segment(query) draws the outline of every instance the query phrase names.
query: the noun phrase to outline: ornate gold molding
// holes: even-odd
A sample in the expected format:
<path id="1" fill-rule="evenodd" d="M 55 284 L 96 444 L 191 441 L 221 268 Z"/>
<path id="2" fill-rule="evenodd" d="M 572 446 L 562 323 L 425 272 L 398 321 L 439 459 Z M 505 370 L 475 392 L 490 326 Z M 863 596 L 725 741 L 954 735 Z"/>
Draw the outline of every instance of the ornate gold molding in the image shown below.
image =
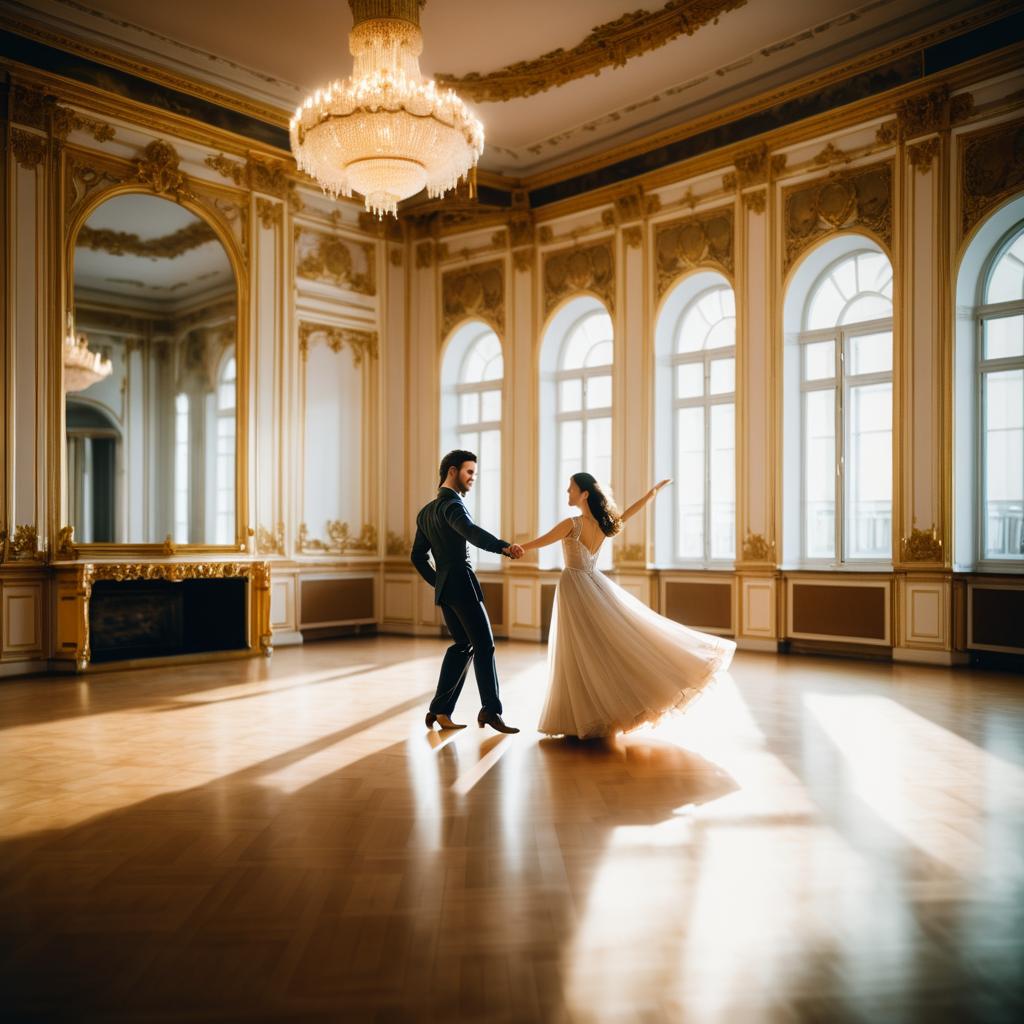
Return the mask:
<path id="1" fill-rule="evenodd" d="M 143 157 L 134 161 L 136 180 L 150 188 L 155 194 L 171 194 L 178 200 L 195 197 L 185 174 L 179 170 L 180 159 L 174 147 L 162 140 L 155 140 L 146 146 Z"/>
<path id="2" fill-rule="evenodd" d="M 12 127 L 11 132 L 11 150 L 18 164 L 27 169 L 34 169 L 45 159 L 48 143 L 46 137 Z"/>
<path id="3" fill-rule="evenodd" d="M 611 239 L 589 245 L 560 250 L 545 254 L 543 264 L 544 309 L 546 314 L 565 298 L 576 292 L 590 292 L 598 296 L 606 305 L 609 311 L 614 310 L 614 251 Z"/>
<path id="4" fill-rule="evenodd" d="M 734 162 L 734 171 L 723 175 L 723 186 L 726 190 L 741 189 L 760 184 L 766 184 L 785 169 L 787 158 L 785 154 L 771 155 L 765 142 L 753 149 L 738 155 Z"/>
<path id="5" fill-rule="evenodd" d="M 905 140 L 921 135 L 948 129 L 969 117 L 973 111 L 973 96 L 969 93 L 962 93 L 951 97 L 949 85 L 943 84 L 936 88 L 904 100 L 897 106 L 897 125 L 900 137 Z"/>
<path id="6" fill-rule="evenodd" d="M 396 267 L 401 267 L 403 264 L 403 249 L 399 246 L 390 246 L 388 255 L 390 265 Z"/>
<path id="7" fill-rule="evenodd" d="M 284 207 L 282 203 L 260 196 L 256 196 L 256 212 L 261 224 L 264 229 L 270 229 L 277 225 L 282 223 Z"/>
<path id="8" fill-rule="evenodd" d="M 870 230 L 891 250 L 892 244 L 892 165 L 889 160 L 881 163 L 846 171 L 833 172 L 828 178 L 798 185 L 783 191 L 785 246 L 784 270 L 788 270 L 803 251 L 818 240 L 836 230 L 861 227 Z"/>
<path id="9" fill-rule="evenodd" d="M 1016 120 L 963 136 L 960 157 L 961 235 L 965 235 L 985 216 L 988 211 L 1024 188 L 1024 120 Z"/>
<path id="10" fill-rule="evenodd" d="M 16 525 L 12 535 L 9 540 L 9 548 L 15 560 L 36 560 L 40 558 L 41 554 L 38 548 L 38 532 L 36 527 L 32 525 Z"/>
<path id="11" fill-rule="evenodd" d="M 899 133 L 898 128 L 898 122 L 895 120 L 891 120 L 884 123 L 877 128 L 875 136 L 876 142 L 881 145 L 890 145 L 897 141 Z"/>
<path id="12" fill-rule="evenodd" d="M 623 230 L 622 235 L 624 243 L 627 248 L 639 248 L 642 243 L 643 233 L 642 228 L 639 224 L 626 226 Z"/>
<path id="13" fill-rule="evenodd" d="M 442 337 L 446 337 L 451 329 L 461 320 L 472 317 L 483 319 L 493 327 L 501 337 L 505 334 L 505 267 L 503 259 L 486 263 L 476 264 L 466 268 L 447 272 L 442 275 Z"/>
<path id="14" fill-rule="evenodd" d="M 299 523 L 297 546 L 299 552 L 305 554 L 343 554 L 351 552 L 377 553 L 377 530 L 372 524 L 364 524 L 357 535 L 352 534 L 348 523 L 328 520 L 326 524 L 327 541 L 311 537 L 305 523 Z"/>
<path id="15" fill-rule="evenodd" d="M 614 562 L 616 566 L 630 564 L 646 564 L 644 544 L 639 543 L 628 545 L 616 546 L 614 550 Z"/>
<path id="16" fill-rule="evenodd" d="M 655 11 L 639 10 L 630 12 L 613 21 L 596 26 L 582 41 L 570 50 L 558 49 L 532 60 L 515 63 L 492 73 L 473 72 L 460 76 L 442 73 L 435 76 L 440 82 L 457 90 L 463 97 L 477 101 L 504 101 L 536 94 L 585 76 L 598 74 L 605 68 L 622 66 L 630 59 L 662 46 L 682 34 L 691 35 L 704 25 L 716 21 L 722 13 L 744 6 L 747 0 L 671 0 Z"/>
<path id="17" fill-rule="evenodd" d="M 923 141 L 908 146 L 907 151 L 909 162 L 918 172 L 924 174 L 930 170 L 939 151 L 940 141 L 939 136 L 933 136 Z"/>
<path id="18" fill-rule="evenodd" d="M 767 190 L 764 188 L 754 190 L 742 193 L 742 199 L 745 207 L 755 213 L 759 214 L 765 212 L 767 201 Z"/>
<path id="19" fill-rule="evenodd" d="M 721 269 L 731 276 L 734 271 L 734 220 L 733 207 L 729 206 L 703 214 L 658 224 L 656 228 L 654 245 L 657 274 L 657 296 L 662 296 L 680 275 L 699 266 L 710 266 Z"/>
<path id="20" fill-rule="evenodd" d="M 54 552 L 54 558 L 62 560 L 72 560 L 78 558 L 78 552 L 73 543 L 74 537 L 74 527 L 71 525 L 66 525 L 59 530 L 56 544 Z"/>
<path id="21" fill-rule="evenodd" d="M 299 212 L 305 207 L 296 189 L 296 181 L 290 176 L 288 164 L 281 162 L 261 159 L 251 155 L 246 166 L 246 174 L 250 190 L 264 193 L 286 201 L 293 212 Z"/>
<path id="22" fill-rule="evenodd" d="M 928 530 L 917 529 L 913 523 L 910 536 L 901 538 L 902 553 L 904 562 L 930 562 L 943 563 L 943 548 L 942 541 L 938 536 L 934 522 Z"/>
<path id="23" fill-rule="evenodd" d="M 242 186 L 245 180 L 246 172 L 246 166 L 240 162 L 229 159 L 224 153 L 209 156 L 204 160 L 205 165 L 216 171 L 223 177 L 234 182 L 235 185 Z"/>
<path id="24" fill-rule="evenodd" d="M 388 530 L 386 537 L 385 551 L 386 555 L 395 557 L 402 556 L 407 556 L 411 551 L 412 544 L 407 535 L 401 535 Z"/>
<path id="25" fill-rule="evenodd" d="M 535 266 L 536 260 L 536 248 L 531 246 L 521 248 L 512 250 L 512 258 L 514 269 L 520 272 L 525 272 L 530 270 Z"/>
<path id="26" fill-rule="evenodd" d="M 47 131 L 56 139 L 63 143 L 73 130 L 84 129 L 98 142 L 102 143 L 115 138 L 115 130 L 108 123 L 82 115 L 71 109 L 60 105 L 55 97 L 40 90 L 17 84 L 12 87 L 11 108 L 13 121 Z"/>
<path id="27" fill-rule="evenodd" d="M 376 331 L 369 331 L 318 324 L 304 321 L 299 324 L 299 352 L 304 361 L 308 356 L 308 352 L 311 341 L 316 335 L 322 335 L 327 346 L 336 353 L 346 346 L 352 350 L 355 365 L 360 367 L 365 357 L 376 360 L 378 353 L 378 335 Z"/>
<path id="28" fill-rule="evenodd" d="M 143 240 L 137 234 L 106 229 L 94 229 L 85 224 L 80 228 L 75 241 L 76 247 L 100 251 L 116 256 L 129 255 L 156 258 L 173 259 L 212 240 L 218 239 L 216 233 L 206 221 L 200 219 L 166 236 Z"/>
<path id="29" fill-rule="evenodd" d="M 350 242 L 337 236 L 296 228 L 296 272 L 298 276 L 313 280 L 324 281 L 371 297 L 376 294 L 376 247 L 374 243 Z M 353 250 L 361 251 L 366 270 L 361 272 L 356 270 L 353 257 Z"/>
<path id="30" fill-rule="evenodd" d="M 216 562 L 170 562 L 125 563 L 107 562 L 89 563 L 80 567 L 82 582 L 87 585 L 99 580 L 111 580 L 119 582 L 141 580 L 167 580 L 176 582 L 193 579 L 252 578 L 254 584 L 265 589 L 269 582 L 270 568 L 266 562 Z"/>
<path id="31" fill-rule="evenodd" d="M 86 130 L 96 142 L 102 143 L 112 140 L 115 136 L 115 130 L 110 124 L 77 113 L 69 108 L 61 106 L 55 103 L 52 110 L 51 121 L 51 130 L 54 136 L 63 142 L 73 130 Z"/>
<path id="32" fill-rule="evenodd" d="M 416 247 L 416 269 L 423 269 L 431 267 L 434 261 L 434 242 L 428 240 L 419 242 Z"/>
<path id="33" fill-rule="evenodd" d="M 766 539 L 762 534 L 748 532 L 742 546 L 742 558 L 744 562 L 775 562 L 775 543 Z"/>
<path id="34" fill-rule="evenodd" d="M 284 523 L 279 520 L 273 532 L 264 527 L 258 527 L 256 535 L 256 554 L 268 554 L 285 555 L 285 543 L 284 538 L 285 530 Z"/>

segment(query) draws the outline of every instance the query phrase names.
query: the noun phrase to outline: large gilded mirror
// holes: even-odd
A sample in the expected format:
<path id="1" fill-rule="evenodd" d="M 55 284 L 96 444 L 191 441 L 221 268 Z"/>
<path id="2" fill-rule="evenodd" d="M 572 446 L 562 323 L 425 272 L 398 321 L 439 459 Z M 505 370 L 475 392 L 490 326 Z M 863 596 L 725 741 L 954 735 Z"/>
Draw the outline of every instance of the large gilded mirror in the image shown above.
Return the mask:
<path id="1" fill-rule="evenodd" d="M 237 287 L 229 256 L 211 224 L 181 204 L 153 195 L 122 192 L 97 205 L 75 235 L 73 251 L 73 293 L 63 350 L 66 477 L 63 520 L 73 525 L 76 544 L 157 544 L 170 539 L 175 545 L 234 546 L 238 543 L 236 439 L 238 435 Z"/>

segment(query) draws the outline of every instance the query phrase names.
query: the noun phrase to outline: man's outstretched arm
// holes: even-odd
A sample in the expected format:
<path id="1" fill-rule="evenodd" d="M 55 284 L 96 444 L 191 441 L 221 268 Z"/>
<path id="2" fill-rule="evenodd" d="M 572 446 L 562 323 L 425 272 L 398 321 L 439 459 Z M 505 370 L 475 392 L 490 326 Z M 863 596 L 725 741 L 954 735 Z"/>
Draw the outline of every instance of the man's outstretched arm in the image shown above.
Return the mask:
<path id="1" fill-rule="evenodd" d="M 506 549 L 511 547 L 510 543 L 496 537 L 475 524 L 472 520 L 464 504 L 458 500 L 449 500 L 443 508 L 443 515 L 450 526 L 469 543 L 484 550 L 499 554 L 504 553 Z"/>
<path id="2" fill-rule="evenodd" d="M 411 553 L 411 562 L 421 576 L 432 588 L 435 584 L 436 572 L 429 560 L 430 543 L 424 531 L 418 527 L 416 533 Z"/>

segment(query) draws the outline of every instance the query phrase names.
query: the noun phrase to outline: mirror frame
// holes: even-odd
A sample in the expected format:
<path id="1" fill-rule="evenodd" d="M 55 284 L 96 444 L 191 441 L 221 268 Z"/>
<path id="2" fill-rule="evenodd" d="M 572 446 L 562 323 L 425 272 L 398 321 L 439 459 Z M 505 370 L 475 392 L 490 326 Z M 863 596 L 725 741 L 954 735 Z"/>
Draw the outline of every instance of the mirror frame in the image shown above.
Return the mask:
<path id="1" fill-rule="evenodd" d="M 68 195 L 62 218 L 60 280 L 60 302 L 55 304 L 58 318 L 53 327 L 51 400 L 54 408 L 49 420 L 54 427 L 50 442 L 51 465 L 57 468 L 51 476 L 50 517 L 51 559 L 62 561 L 110 557 L 164 557 L 179 554 L 209 554 L 236 555 L 249 552 L 251 532 L 248 523 L 249 381 L 250 339 L 248 266 L 243 242 L 248 240 L 250 193 L 190 178 L 177 171 L 177 187 L 161 189 L 129 176 L 140 166 L 79 150 L 84 159 L 81 164 L 73 163 L 68 169 L 84 167 L 115 182 L 86 193 L 70 211 L 75 197 Z M 63 345 L 68 313 L 74 310 L 74 257 L 78 232 L 95 210 L 109 199 L 128 194 L 140 194 L 179 204 L 209 225 L 225 250 L 235 278 L 236 294 L 236 348 L 237 370 L 235 478 L 235 544 L 224 545 L 177 543 L 170 536 L 159 542 L 80 542 L 66 535 L 69 523 L 66 445 L 66 410 L 63 375 Z M 220 197 L 241 209 L 241 243 L 213 206 Z M 128 169 L 123 175 L 105 173 L 116 163 L 118 170 Z"/>

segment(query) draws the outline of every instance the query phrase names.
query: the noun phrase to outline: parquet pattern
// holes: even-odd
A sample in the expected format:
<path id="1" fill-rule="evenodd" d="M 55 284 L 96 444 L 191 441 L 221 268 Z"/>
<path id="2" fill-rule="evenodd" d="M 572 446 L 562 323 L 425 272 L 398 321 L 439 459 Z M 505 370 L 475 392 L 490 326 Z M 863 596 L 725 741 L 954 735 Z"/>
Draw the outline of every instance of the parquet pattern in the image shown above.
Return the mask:
<path id="1" fill-rule="evenodd" d="M 422 722 L 444 644 L 425 639 L 365 638 L 279 650 L 271 660 L 0 682 L 0 1005 L 4 1020 L 155 1022 L 662 1022 L 1000 1021 L 1024 1017 L 1024 680 L 1011 675 L 740 653 L 729 673 L 683 717 L 608 744 L 546 739 L 533 732 L 545 686 L 544 647 L 502 642 L 497 651 L 507 719 L 525 730 L 508 738 L 472 727 L 456 734 L 427 733 Z M 455 717 L 471 723 L 477 709 L 471 681 Z"/>

